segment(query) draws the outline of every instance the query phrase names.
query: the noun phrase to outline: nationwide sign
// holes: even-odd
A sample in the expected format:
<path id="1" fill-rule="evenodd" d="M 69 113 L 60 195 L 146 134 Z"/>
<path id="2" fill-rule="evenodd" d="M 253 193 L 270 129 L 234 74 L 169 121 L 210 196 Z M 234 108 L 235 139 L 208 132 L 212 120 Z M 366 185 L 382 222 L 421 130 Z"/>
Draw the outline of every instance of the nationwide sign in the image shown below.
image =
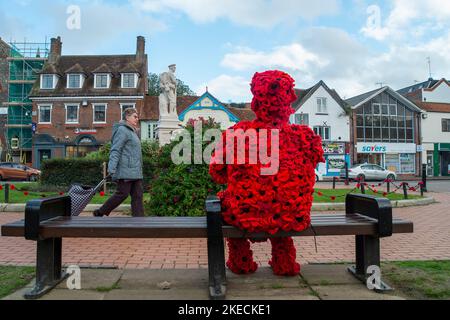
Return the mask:
<path id="1" fill-rule="evenodd" d="M 93 134 L 97 133 L 97 130 L 95 129 L 84 129 L 76 128 L 74 131 L 75 134 Z"/>

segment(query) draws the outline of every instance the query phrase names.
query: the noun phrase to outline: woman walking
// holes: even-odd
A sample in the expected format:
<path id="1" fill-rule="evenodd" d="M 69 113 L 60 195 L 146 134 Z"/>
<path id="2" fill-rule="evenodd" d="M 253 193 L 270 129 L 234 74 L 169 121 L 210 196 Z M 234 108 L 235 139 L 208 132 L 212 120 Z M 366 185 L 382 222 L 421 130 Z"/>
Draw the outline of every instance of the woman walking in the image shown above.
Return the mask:
<path id="1" fill-rule="evenodd" d="M 127 108 L 124 112 L 125 119 L 114 125 L 112 136 L 112 143 L 108 167 L 108 173 L 112 176 L 112 180 L 117 182 L 117 188 L 114 194 L 98 209 L 93 212 L 94 216 L 100 216 L 109 215 L 111 211 L 117 207 L 131 194 L 131 201 L 132 217 L 144 216 L 143 201 L 143 181 L 142 160 L 141 143 L 136 131 L 138 127 L 139 120 L 136 109 L 132 108 Z"/>

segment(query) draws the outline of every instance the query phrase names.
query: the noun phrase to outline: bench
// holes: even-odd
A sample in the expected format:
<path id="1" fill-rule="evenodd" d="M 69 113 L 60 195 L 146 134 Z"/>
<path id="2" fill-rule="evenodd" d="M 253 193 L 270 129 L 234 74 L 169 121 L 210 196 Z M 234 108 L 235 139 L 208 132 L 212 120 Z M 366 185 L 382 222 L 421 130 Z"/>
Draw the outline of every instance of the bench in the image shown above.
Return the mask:
<path id="1" fill-rule="evenodd" d="M 220 200 L 214 196 L 209 196 L 205 203 L 206 217 L 145 217 L 141 218 L 121 217 L 99 217 L 84 216 L 70 217 L 71 199 L 67 196 L 32 200 L 27 203 L 24 220 L 6 224 L 1 227 L 1 236 L 22 237 L 37 242 L 36 282 L 34 288 L 24 296 L 28 299 L 39 298 L 53 288 L 67 276 L 62 269 L 62 238 L 72 237 L 77 238 L 207 238 L 209 281 L 209 294 L 211 299 L 224 299 L 226 292 L 226 275 L 224 245 L 224 237 L 237 238 L 245 237 L 257 239 L 272 237 L 299 236 L 355 235 L 356 257 L 355 266 L 347 269 L 364 283 L 367 278 L 367 268 L 372 265 L 380 266 L 380 238 L 390 236 L 394 233 L 410 233 L 414 231 L 412 222 L 392 218 L 392 208 L 389 200 L 365 195 L 348 194 L 346 198 L 346 214 L 322 214 L 312 215 L 312 227 L 301 232 L 280 232 L 275 235 L 260 233 L 247 233 L 234 227 L 222 223 Z M 383 282 L 379 291 L 391 289 Z"/>

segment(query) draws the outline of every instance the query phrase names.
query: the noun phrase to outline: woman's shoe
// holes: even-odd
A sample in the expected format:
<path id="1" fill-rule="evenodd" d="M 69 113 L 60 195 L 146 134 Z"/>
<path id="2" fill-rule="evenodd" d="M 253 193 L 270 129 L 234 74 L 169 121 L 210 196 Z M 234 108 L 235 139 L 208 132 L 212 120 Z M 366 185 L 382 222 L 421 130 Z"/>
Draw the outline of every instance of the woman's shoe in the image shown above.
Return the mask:
<path id="1" fill-rule="evenodd" d="M 102 215 L 98 209 L 95 209 L 93 212 L 93 216 L 98 217 L 102 217 L 103 215 L 103 213 Z"/>

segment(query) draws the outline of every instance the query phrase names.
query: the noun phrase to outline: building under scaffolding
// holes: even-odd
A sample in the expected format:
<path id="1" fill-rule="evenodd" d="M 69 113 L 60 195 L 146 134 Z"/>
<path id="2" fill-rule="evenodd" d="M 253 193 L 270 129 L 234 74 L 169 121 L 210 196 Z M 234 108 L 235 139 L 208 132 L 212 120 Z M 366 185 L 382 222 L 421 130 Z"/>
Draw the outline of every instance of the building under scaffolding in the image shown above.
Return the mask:
<path id="1" fill-rule="evenodd" d="M 29 95 L 34 83 L 48 58 L 49 46 L 47 42 L 41 43 L 19 42 L 10 42 L 10 53 L 7 59 L 9 63 L 8 97 L 8 101 L 3 102 L 3 107 L 7 106 L 7 119 L 5 127 L 6 132 L 5 136 L 7 151 L 5 160 L 30 164 L 32 161 L 32 104 L 29 99 Z"/>

